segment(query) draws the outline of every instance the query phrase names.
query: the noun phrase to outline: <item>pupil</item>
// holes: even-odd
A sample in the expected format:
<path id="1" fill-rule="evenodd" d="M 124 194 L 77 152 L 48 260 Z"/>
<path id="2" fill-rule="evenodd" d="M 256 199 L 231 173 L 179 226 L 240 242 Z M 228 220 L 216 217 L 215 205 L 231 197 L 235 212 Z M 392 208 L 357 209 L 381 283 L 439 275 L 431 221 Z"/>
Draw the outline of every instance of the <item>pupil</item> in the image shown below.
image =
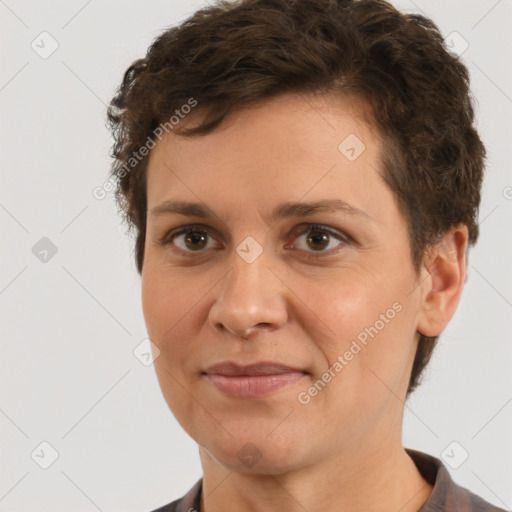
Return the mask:
<path id="1" fill-rule="evenodd" d="M 318 244 L 319 242 L 322 246 L 319 248 L 324 248 L 328 243 L 328 235 L 324 233 L 323 234 L 311 235 L 311 233 L 307 241 L 313 241 L 313 244 Z M 322 245 L 322 242 L 326 242 L 324 243 Z M 319 233 L 318 231 L 315 233 Z"/>
<path id="2" fill-rule="evenodd" d="M 187 238 L 186 237 L 187 243 L 190 242 L 192 243 L 190 244 L 196 248 L 201 248 L 205 246 L 206 244 L 206 236 L 203 234 L 197 234 L 197 232 L 192 232 L 188 233 Z M 201 240 L 204 243 L 200 244 Z M 197 245 L 199 242 L 200 246 Z"/>

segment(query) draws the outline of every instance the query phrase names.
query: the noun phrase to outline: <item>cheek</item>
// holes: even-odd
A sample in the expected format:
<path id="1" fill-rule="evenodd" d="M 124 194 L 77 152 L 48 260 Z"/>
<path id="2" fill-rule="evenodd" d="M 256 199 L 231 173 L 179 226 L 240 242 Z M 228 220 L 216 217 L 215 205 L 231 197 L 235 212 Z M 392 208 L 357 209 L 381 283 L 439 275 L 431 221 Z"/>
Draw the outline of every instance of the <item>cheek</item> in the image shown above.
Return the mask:
<path id="1" fill-rule="evenodd" d="M 324 432 L 336 435 L 336 431 L 343 430 L 348 439 L 364 431 L 381 418 L 390 417 L 402 403 L 395 398 L 405 393 L 415 348 L 414 341 L 414 309 L 405 304 L 404 295 L 397 290 L 354 281 L 347 285 L 348 280 L 343 284 L 321 287 L 310 287 L 308 299 L 323 320 L 335 333 L 330 336 L 315 336 L 314 332 L 309 333 L 322 356 L 322 369 L 314 376 L 301 397 L 310 402 L 305 406 L 304 413 L 316 418 L 315 423 L 320 425 Z"/>
<path id="2" fill-rule="evenodd" d="M 149 264 L 144 268 L 141 285 L 143 313 L 148 334 L 151 340 L 158 348 L 160 352 L 154 363 L 155 370 L 163 396 L 168 406 L 179 423 L 183 426 L 188 425 L 194 414 L 194 404 L 187 391 L 188 386 L 187 379 L 191 377 L 187 374 L 185 363 L 191 359 L 192 342 L 190 343 L 192 332 L 187 331 L 199 323 L 194 320 L 194 306 L 211 286 L 205 286 L 203 290 L 196 286 L 187 286 L 187 281 L 181 273 L 173 272 Z"/>
<path id="3" fill-rule="evenodd" d="M 341 358 L 343 366 L 343 379 L 337 379 L 352 387 L 358 384 L 385 386 L 379 382 L 379 376 L 392 390 L 399 386 L 408 370 L 415 352 L 415 321 L 417 313 L 411 300 L 407 296 L 407 285 L 405 281 L 372 278 L 362 277 L 354 273 L 346 273 L 343 280 L 313 286 L 309 283 L 307 301 L 318 315 L 324 325 L 328 326 L 329 336 L 310 334 L 323 354 L 325 367 L 330 367 Z"/>
<path id="4" fill-rule="evenodd" d="M 144 270 L 142 277 L 142 306 L 148 332 L 157 341 L 163 343 L 173 335 L 173 333 L 183 329 L 183 323 L 193 312 L 194 307 L 205 297 L 212 286 L 206 272 L 201 280 L 184 270 L 172 270 L 160 265 L 148 265 Z"/>
<path id="5" fill-rule="evenodd" d="M 176 310 L 174 306 L 176 295 L 171 287 L 171 282 L 158 272 L 153 272 L 149 265 L 144 268 L 141 285 L 143 314 L 150 339 L 162 350 L 165 348 L 162 344 L 164 333 L 171 328 L 174 320 Z"/>
<path id="6" fill-rule="evenodd" d="M 320 281 L 306 279 L 299 281 L 295 277 L 295 282 L 301 283 L 299 289 L 295 288 L 298 296 L 305 297 L 304 302 L 315 312 L 332 335 L 325 342 L 332 342 L 335 349 L 343 349 L 343 343 L 358 338 L 364 343 L 365 337 L 369 336 L 368 330 L 377 322 L 377 327 L 379 331 L 387 330 L 397 316 L 396 310 L 401 308 L 394 303 L 402 304 L 400 294 L 388 286 L 379 286 L 374 276 L 362 276 L 356 272 L 344 270 L 340 274 L 340 278 Z M 338 339 L 339 345 L 334 342 Z"/>
<path id="7" fill-rule="evenodd" d="M 198 304 L 212 286 L 202 280 L 190 280 L 181 272 L 171 272 L 156 266 L 152 267 L 148 265 L 145 269 L 142 278 L 142 305 L 145 322 L 149 338 L 159 349 L 160 353 L 154 364 L 160 384 L 169 405 L 175 402 L 179 403 L 181 395 L 178 383 L 183 383 L 186 376 L 186 363 L 191 360 L 191 353 L 193 346 L 194 329 L 200 329 L 200 323 L 196 317 Z"/>

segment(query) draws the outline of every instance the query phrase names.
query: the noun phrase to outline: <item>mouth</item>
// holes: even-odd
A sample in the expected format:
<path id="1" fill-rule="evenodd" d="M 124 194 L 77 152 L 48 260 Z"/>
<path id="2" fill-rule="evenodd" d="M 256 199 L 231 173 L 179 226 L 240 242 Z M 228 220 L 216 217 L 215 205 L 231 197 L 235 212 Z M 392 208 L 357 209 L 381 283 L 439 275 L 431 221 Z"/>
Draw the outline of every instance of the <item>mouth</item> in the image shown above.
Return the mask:
<path id="1" fill-rule="evenodd" d="M 202 376 L 218 390 L 224 394 L 232 397 L 241 398 L 252 398 L 266 396 L 295 383 L 305 377 L 309 373 L 304 370 L 272 362 L 262 362 L 244 366 L 230 362 L 226 362 L 210 366 L 206 371 L 202 372 Z"/>

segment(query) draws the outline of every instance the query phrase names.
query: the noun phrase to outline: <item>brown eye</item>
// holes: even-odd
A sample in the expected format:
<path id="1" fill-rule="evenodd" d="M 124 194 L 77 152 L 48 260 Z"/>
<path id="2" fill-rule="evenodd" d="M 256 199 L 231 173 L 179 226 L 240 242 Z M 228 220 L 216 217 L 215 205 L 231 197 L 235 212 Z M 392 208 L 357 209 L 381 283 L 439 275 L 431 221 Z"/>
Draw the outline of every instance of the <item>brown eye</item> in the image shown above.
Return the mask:
<path id="1" fill-rule="evenodd" d="M 336 252 L 345 245 L 349 244 L 351 240 L 350 236 L 345 234 L 320 225 L 307 225 L 305 229 L 302 225 L 293 236 L 293 243 L 285 246 L 286 249 L 296 249 L 313 254 L 319 255 L 325 253 L 327 255 Z M 200 226 L 189 226 L 181 227 L 180 230 L 163 237 L 160 243 L 164 246 L 174 246 L 173 250 L 190 255 L 193 253 L 203 253 L 210 249 L 216 249 L 216 239 L 210 234 L 209 229 Z"/>
<path id="2" fill-rule="evenodd" d="M 200 249 L 204 248 L 207 244 L 207 239 L 208 235 L 205 232 L 191 231 L 185 234 L 184 242 L 188 249 Z"/>
<path id="3" fill-rule="evenodd" d="M 188 226 L 177 232 L 173 233 L 169 236 L 164 238 L 162 242 L 163 246 L 171 245 L 175 246 L 180 251 L 189 253 L 196 252 L 203 252 L 208 249 L 215 247 L 215 239 L 205 229 L 200 227 Z"/>
<path id="4" fill-rule="evenodd" d="M 312 245 L 309 246 L 316 250 L 323 250 L 328 245 L 329 239 L 329 235 L 324 232 L 318 231 L 310 231 L 310 232 L 307 238 L 307 243 Z"/>
<path id="5" fill-rule="evenodd" d="M 327 253 L 336 252 L 335 250 L 349 243 L 349 237 L 340 232 L 337 232 L 321 225 L 308 225 L 306 228 L 299 231 L 294 235 L 294 241 L 291 245 L 287 245 L 286 248 L 299 249 L 311 253 Z"/>

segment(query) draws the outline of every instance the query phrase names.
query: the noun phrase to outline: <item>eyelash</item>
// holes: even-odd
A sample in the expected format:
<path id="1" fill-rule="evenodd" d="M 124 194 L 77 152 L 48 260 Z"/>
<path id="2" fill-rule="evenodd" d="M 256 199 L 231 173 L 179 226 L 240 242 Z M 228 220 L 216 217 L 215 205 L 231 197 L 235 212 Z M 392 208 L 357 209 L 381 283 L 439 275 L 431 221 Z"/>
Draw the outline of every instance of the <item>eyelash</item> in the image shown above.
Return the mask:
<path id="1" fill-rule="evenodd" d="M 320 224 L 307 224 L 303 229 L 299 231 L 299 226 L 292 231 L 293 240 L 299 236 L 314 231 L 319 231 L 327 233 L 331 237 L 335 238 L 344 244 L 348 245 L 354 242 L 353 238 L 349 235 L 343 232 L 335 231 L 328 227 Z M 164 247 L 172 244 L 173 240 L 178 236 L 192 232 L 206 233 L 210 237 L 210 228 L 199 224 L 200 225 L 187 225 L 167 233 L 159 239 L 159 244 Z M 188 251 L 176 247 L 171 250 L 177 251 L 186 256 L 191 256 L 196 253 L 200 254 L 206 250 Z M 310 256 L 315 257 L 334 254 L 332 249 L 329 251 L 311 251 Z M 334 252 L 338 252 L 341 248 L 336 248 Z M 288 242 L 286 245 L 289 246 Z"/>

